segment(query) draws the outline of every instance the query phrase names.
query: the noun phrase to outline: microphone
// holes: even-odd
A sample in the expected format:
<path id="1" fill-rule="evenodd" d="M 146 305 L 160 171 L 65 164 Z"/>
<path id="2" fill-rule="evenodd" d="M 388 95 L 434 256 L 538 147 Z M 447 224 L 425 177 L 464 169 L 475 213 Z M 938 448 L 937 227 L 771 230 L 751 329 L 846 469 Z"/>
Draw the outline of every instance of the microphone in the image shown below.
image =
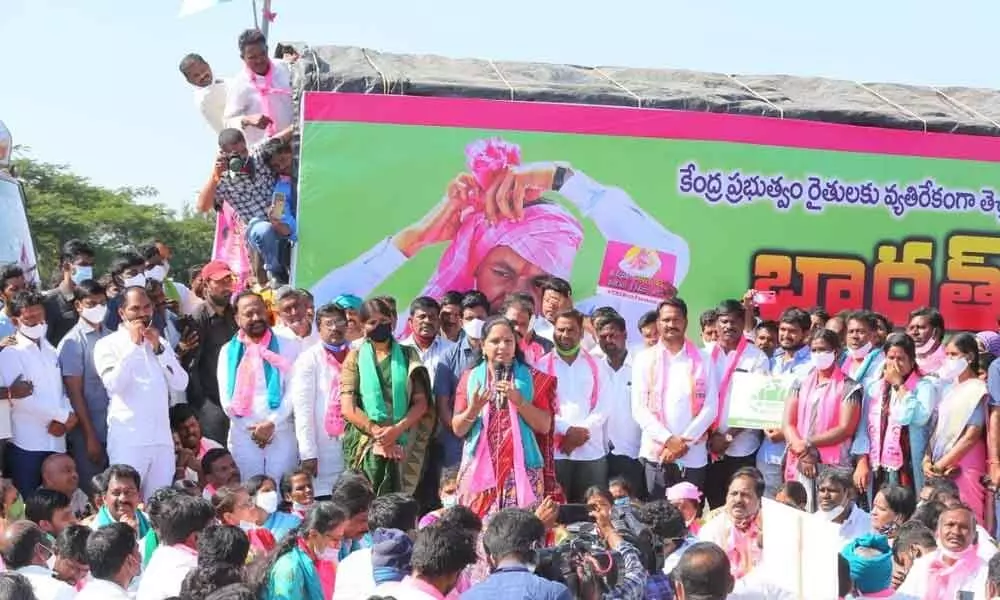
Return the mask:
<path id="1" fill-rule="evenodd" d="M 506 380 L 507 372 L 506 366 L 499 362 L 494 364 L 494 382 L 498 383 Z M 494 398 L 494 405 L 498 410 L 506 407 L 507 399 L 505 393 L 495 389 Z"/>

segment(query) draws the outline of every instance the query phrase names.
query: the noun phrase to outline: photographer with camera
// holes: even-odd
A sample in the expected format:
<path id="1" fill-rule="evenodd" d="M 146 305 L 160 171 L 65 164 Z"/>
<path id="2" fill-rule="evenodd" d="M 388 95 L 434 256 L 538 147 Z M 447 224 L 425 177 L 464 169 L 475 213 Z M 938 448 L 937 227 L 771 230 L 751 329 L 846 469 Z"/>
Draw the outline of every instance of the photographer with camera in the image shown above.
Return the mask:
<path id="1" fill-rule="evenodd" d="M 461 595 L 463 600 L 496 600 L 500 598 L 516 598 L 526 600 L 573 600 L 573 596 L 564 584 L 546 579 L 535 574 L 535 567 L 540 562 L 539 551 L 545 536 L 545 527 L 540 519 L 530 512 L 522 509 L 507 508 L 494 514 L 482 538 L 482 542 L 491 571 L 490 576 Z"/>
<path id="2" fill-rule="evenodd" d="M 671 600 L 674 596 L 671 574 L 687 549 L 697 542 L 697 538 L 691 536 L 685 523 L 685 518 L 681 511 L 668 500 L 658 500 L 639 506 L 635 514 L 639 521 L 649 528 L 655 541 L 656 565 L 650 570 L 646 585 L 646 598 L 650 600 Z"/>
<path id="3" fill-rule="evenodd" d="M 581 585 L 576 597 L 585 599 L 620 600 L 642 600 L 645 596 L 647 572 L 637 545 L 639 541 L 627 522 L 632 521 L 631 508 L 613 507 L 611 499 L 596 495 L 588 499 L 588 508 L 596 526 L 597 532 L 609 557 L 617 557 L 621 559 L 613 564 L 618 570 L 616 581 L 611 582 L 597 578 L 593 583 L 604 584 L 604 590 L 599 586 L 591 586 Z M 590 568 L 600 572 L 600 560 L 594 560 L 592 556 L 587 559 Z M 581 577 L 579 582 L 584 583 L 585 578 Z M 582 573 L 578 567 L 578 573 Z"/>

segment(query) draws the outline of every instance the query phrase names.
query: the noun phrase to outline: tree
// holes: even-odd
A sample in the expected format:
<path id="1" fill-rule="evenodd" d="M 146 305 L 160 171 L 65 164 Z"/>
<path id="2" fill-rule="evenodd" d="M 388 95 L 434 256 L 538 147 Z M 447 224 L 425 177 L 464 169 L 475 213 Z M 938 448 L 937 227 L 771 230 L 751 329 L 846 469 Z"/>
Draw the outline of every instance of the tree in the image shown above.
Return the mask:
<path id="1" fill-rule="evenodd" d="M 208 218 L 193 214 L 185 208 L 180 215 L 158 203 L 149 203 L 148 199 L 156 196 L 156 190 L 150 187 L 110 189 L 94 185 L 85 178 L 71 172 L 67 166 L 46 163 L 22 157 L 14 160 L 16 170 L 25 187 L 27 216 L 35 246 L 42 281 L 48 284 L 59 277 L 59 254 L 62 244 L 71 239 L 81 239 L 91 244 L 97 253 L 95 275 L 106 273 L 116 254 L 125 250 L 132 250 L 152 239 L 163 240 L 172 250 L 171 277 L 187 282 L 187 272 L 190 267 L 210 261 L 214 225 Z"/>

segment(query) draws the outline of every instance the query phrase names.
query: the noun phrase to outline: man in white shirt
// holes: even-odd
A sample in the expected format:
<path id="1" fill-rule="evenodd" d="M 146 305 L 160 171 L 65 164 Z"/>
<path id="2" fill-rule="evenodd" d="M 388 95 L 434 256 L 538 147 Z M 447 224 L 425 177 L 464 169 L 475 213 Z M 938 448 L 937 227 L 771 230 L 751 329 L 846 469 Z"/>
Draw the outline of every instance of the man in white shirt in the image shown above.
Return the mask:
<path id="1" fill-rule="evenodd" d="M 286 390 L 292 376 L 292 366 L 299 354 L 299 345 L 273 334 L 268 324 L 268 312 L 263 299 L 254 292 L 243 292 L 235 299 L 236 319 L 240 331 L 220 350 L 217 369 L 221 407 L 231 420 L 228 445 L 242 473 L 265 474 L 277 480 L 296 466 L 299 458 L 295 431 L 290 421 L 293 411 L 291 398 L 286 398 Z"/>
<path id="2" fill-rule="evenodd" d="M 223 115 L 226 106 L 227 94 L 226 84 L 224 80 L 215 78 L 210 66 L 201 55 L 194 53 L 189 53 L 181 61 L 179 67 L 187 82 L 195 87 L 194 94 L 194 102 L 201 115 L 217 135 L 224 127 Z"/>
<path id="3" fill-rule="evenodd" d="M 141 477 L 143 497 L 148 498 L 154 490 L 171 485 L 175 468 L 174 446 L 169 421 L 169 391 L 185 391 L 189 377 L 179 363 L 170 345 L 162 339 L 152 323 L 153 305 L 145 288 L 132 287 L 125 290 L 119 311 L 122 322 L 117 331 L 99 340 L 95 347 L 94 363 L 110 397 L 108 413 L 108 456 L 111 464 L 126 464 L 136 469 Z"/>
<path id="4" fill-rule="evenodd" d="M 615 315 L 595 318 L 594 324 L 599 347 L 604 356 L 599 362 L 601 375 L 600 379 L 606 399 L 608 418 L 606 425 L 608 442 L 610 450 L 607 456 L 609 480 L 618 477 L 624 478 L 631 488 L 632 498 L 646 499 L 643 465 L 638 460 L 641 437 L 641 430 L 631 411 L 631 395 L 633 356 L 627 349 L 627 324 L 621 316 Z"/>
<path id="5" fill-rule="evenodd" d="M 320 339 L 312 320 L 308 315 L 307 306 L 308 299 L 303 291 L 294 289 L 288 286 L 282 286 L 275 294 L 277 302 L 278 322 L 273 329 L 274 333 L 284 340 L 298 345 L 300 353 L 318 344 Z"/>
<path id="6" fill-rule="evenodd" d="M 822 472 L 817 479 L 817 491 L 818 507 L 815 515 L 825 520 L 839 525 L 839 534 L 841 547 L 858 537 L 873 532 L 871 525 L 870 515 L 855 504 L 853 497 L 854 486 L 851 472 L 845 469 L 831 468 Z"/>
<path id="7" fill-rule="evenodd" d="M 455 343 L 450 341 L 441 333 L 440 320 L 440 304 L 433 298 L 423 296 L 415 299 L 411 302 L 409 310 L 409 326 L 411 334 L 401 341 L 401 344 L 410 345 L 416 348 L 424 365 L 429 373 L 433 384 L 438 365 L 446 354 L 455 347 Z"/>
<path id="8" fill-rule="evenodd" d="M 366 600 L 373 594 L 377 584 L 373 566 L 373 553 L 391 550 L 398 555 L 408 543 L 402 536 L 407 532 L 416 531 L 420 508 L 415 498 L 403 494 L 395 493 L 378 497 L 372 502 L 368 515 L 368 529 L 371 534 L 373 546 L 356 550 L 340 562 L 337 568 L 337 576 L 333 595 L 339 600 Z"/>
<path id="9" fill-rule="evenodd" d="M 180 594 L 181 584 L 187 574 L 197 566 L 197 539 L 201 532 L 215 520 L 215 514 L 210 503 L 204 499 L 181 494 L 162 505 L 157 518 L 157 532 L 160 543 L 145 568 L 138 589 L 136 600 L 162 600 Z"/>
<path id="10" fill-rule="evenodd" d="M 938 550 L 916 560 L 897 592 L 899 598 L 911 600 L 918 600 L 926 598 L 957 598 L 959 592 L 972 592 L 975 598 L 981 598 L 985 592 L 989 565 L 977 552 L 975 544 L 975 515 L 967 506 L 958 505 L 946 509 L 940 515 L 936 534 Z"/>
<path id="11" fill-rule="evenodd" d="M 131 600 L 128 590 L 133 579 L 141 573 L 141 561 L 134 529 L 123 523 L 115 523 L 91 533 L 86 544 L 86 553 L 90 570 L 90 578 L 75 600 Z"/>
<path id="12" fill-rule="evenodd" d="M 18 328 L 15 343 L 0 353 L 0 381 L 9 386 L 18 381 L 28 382 L 33 385 L 32 396 L 12 402 L 11 419 L 13 438 L 4 455 L 7 472 L 22 495 L 27 495 L 40 485 L 42 462 L 52 453 L 66 452 L 65 433 L 77 424 L 77 419 L 71 408 L 64 389 L 56 351 L 46 338 L 47 329 L 43 296 L 33 290 L 16 294 L 11 301 L 10 314 Z"/>
<path id="13" fill-rule="evenodd" d="M 578 311 L 571 309 L 562 312 L 556 317 L 554 333 L 555 349 L 540 359 L 539 368 L 558 379 L 556 397 L 558 405 L 554 428 L 556 475 L 568 502 L 583 503 L 585 492 L 590 486 L 605 486 L 608 481 L 606 427 L 608 416 L 607 396 L 601 388 L 601 372 L 598 360 L 580 348 L 583 331 L 583 315 Z"/>
<path id="14" fill-rule="evenodd" d="M 344 420 L 340 411 L 339 383 L 341 366 L 350 348 L 350 343 L 345 337 L 347 322 L 345 311 L 334 303 L 321 307 L 317 315 L 320 342 L 300 354 L 295 363 L 288 392 L 292 402 L 295 430 L 302 467 L 314 477 L 314 486 L 320 499 L 329 495 L 334 483 L 344 468 L 341 439 L 344 432 Z"/>
<path id="15" fill-rule="evenodd" d="M 744 297 L 744 303 L 734 300 L 725 300 L 714 310 L 716 338 L 709 351 L 719 391 L 719 405 L 718 414 L 709 437 L 709 448 L 714 460 L 708 466 L 704 491 L 707 502 L 714 508 L 724 505 L 729 480 L 735 472 L 744 467 L 755 467 L 756 457 L 764 433 L 759 430 L 730 428 L 727 423 L 733 389 L 733 378 L 742 372 L 768 376 L 770 367 L 767 357 L 749 341 L 744 333 L 746 322 L 747 303 L 752 302 L 752 293 Z"/>
<path id="16" fill-rule="evenodd" d="M 644 466 L 648 494 L 654 498 L 664 496 L 667 487 L 686 480 L 701 489 L 704 485 L 708 458 L 706 444 L 707 432 L 718 412 L 718 384 L 709 356 L 684 337 L 687 326 L 687 305 L 682 299 L 675 297 L 662 302 L 657 310 L 661 342 L 637 355 L 633 364 L 632 393 L 632 409 L 634 417 L 642 430 L 640 456 Z"/>
<path id="17" fill-rule="evenodd" d="M 37 600 L 71 600 L 77 594 L 72 587 L 56 579 L 47 564 L 54 554 L 53 542 L 35 523 L 28 521 L 17 521 L 7 527 L 3 534 L 2 544 L 0 548 L 6 569 L 19 573 L 29 580 Z"/>
<path id="18" fill-rule="evenodd" d="M 240 34 L 238 43 L 245 68 L 230 80 L 224 112 L 225 127 L 243 130 L 248 145 L 252 146 L 263 141 L 278 132 L 292 125 L 294 118 L 291 89 L 291 76 L 287 65 L 280 61 L 273 61 L 268 57 L 266 40 L 263 34 L 254 28 Z"/>

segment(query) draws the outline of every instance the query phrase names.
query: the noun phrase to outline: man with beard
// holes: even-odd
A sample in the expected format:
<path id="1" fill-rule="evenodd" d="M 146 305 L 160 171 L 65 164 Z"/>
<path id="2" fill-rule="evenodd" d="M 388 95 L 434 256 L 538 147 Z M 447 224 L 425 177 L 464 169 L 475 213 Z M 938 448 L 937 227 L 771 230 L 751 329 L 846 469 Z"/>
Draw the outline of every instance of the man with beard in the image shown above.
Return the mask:
<path id="1" fill-rule="evenodd" d="M 773 376 L 801 378 L 807 373 L 810 367 L 810 349 L 806 342 L 806 338 L 811 328 L 811 316 L 800 308 L 791 307 L 785 310 L 779 318 L 778 333 L 778 348 L 771 360 L 771 372 Z M 786 446 L 783 432 L 780 428 L 764 430 L 764 437 L 757 455 L 757 467 L 764 477 L 766 488 L 765 496 L 773 499 L 783 481 L 782 466 Z"/>
<path id="2" fill-rule="evenodd" d="M 276 480 L 295 467 L 298 455 L 295 433 L 291 425 L 292 403 L 285 395 L 293 364 L 299 352 L 299 345 L 273 334 L 269 326 L 267 309 L 263 298 L 255 293 L 246 291 L 239 294 L 234 302 L 239 331 L 220 351 L 217 372 L 221 407 L 231 419 L 229 447 L 242 473 L 266 474 Z"/>
<path id="3" fill-rule="evenodd" d="M 907 334 L 913 339 L 916 346 L 917 362 L 921 372 L 926 375 L 935 373 L 945 362 L 945 345 L 943 341 L 945 330 L 945 322 L 940 312 L 934 308 L 921 308 L 910 313 L 910 318 L 906 330 Z"/>
<path id="4" fill-rule="evenodd" d="M 293 410 L 295 430 L 302 467 L 314 477 L 314 485 L 320 496 L 328 495 L 344 467 L 341 438 L 344 433 L 345 424 L 340 405 L 339 387 L 341 366 L 350 348 L 350 343 L 346 338 L 347 318 L 344 310 L 336 304 L 330 303 L 320 308 L 318 317 L 320 343 L 302 352 L 296 361 L 289 388 Z"/>
<path id="5" fill-rule="evenodd" d="M 275 295 L 277 300 L 278 316 L 278 322 L 274 328 L 274 333 L 285 341 L 298 344 L 301 351 L 311 348 L 319 342 L 320 338 L 314 328 L 308 309 L 309 301 L 302 291 L 286 286 L 278 290 Z"/>
<path id="6" fill-rule="evenodd" d="M 948 508 L 940 514 L 936 535 L 938 546 L 936 551 L 916 560 L 897 592 L 901 598 L 936 600 L 949 600 L 960 597 L 959 592 L 972 592 L 976 598 L 985 591 L 988 572 L 988 562 L 978 555 L 975 540 L 975 518 L 972 509 L 963 505 L 957 505 Z"/>
<path id="7" fill-rule="evenodd" d="M 644 466 L 647 487 L 650 497 L 663 497 L 667 488 L 681 481 L 687 481 L 702 489 L 704 484 L 708 459 L 706 444 L 707 432 L 718 412 L 718 385 L 710 357 L 684 336 L 688 325 L 686 302 L 676 297 L 661 302 L 657 310 L 661 343 L 641 352 L 633 362 L 632 396 L 633 415 L 642 430 L 640 456 Z"/>
<path id="8" fill-rule="evenodd" d="M 195 412 L 204 436 L 220 444 L 226 443 L 230 421 L 222 411 L 218 391 L 217 366 L 220 349 L 231 339 L 238 329 L 231 301 L 235 277 L 227 263 L 213 260 L 202 268 L 200 275 L 205 287 L 205 301 L 198 305 L 192 314 L 193 327 L 197 333 L 196 339 L 198 344 L 189 365 L 191 380 L 188 390 L 188 400 Z"/>
<path id="9" fill-rule="evenodd" d="M 718 414 L 708 441 L 709 449 L 715 460 L 709 464 L 706 475 L 705 497 L 711 507 L 721 506 L 725 500 L 726 489 L 730 476 L 742 467 L 753 467 L 756 463 L 756 455 L 761 443 L 762 431 L 755 429 L 730 428 L 726 422 L 730 407 L 734 375 L 738 373 L 769 374 L 768 358 L 748 340 L 745 334 L 747 306 L 752 307 L 752 292 L 744 296 L 742 303 L 732 299 L 723 301 L 714 311 L 715 315 L 716 343 L 711 346 L 710 354 L 719 391 L 719 403 Z"/>
<path id="10" fill-rule="evenodd" d="M 175 468 L 174 449 L 168 414 L 170 390 L 184 391 L 188 383 L 188 374 L 180 365 L 172 349 L 152 325 L 153 305 L 145 289 L 131 286 L 124 291 L 120 312 L 121 324 L 116 331 L 99 340 L 95 345 L 94 362 L 110 398 L 108 410 L 108 455 L 110 464 L 128 464 L 137 470 L 144 484 L 143 493 L 147 496 L 157 489 L 171 485 Z"/>
<path id="11" fill-rule="evenodd" d="M 607 433 L 610 449 L 607 455 L 609 479 L 622 476 L 628 483 L 634 496 L 639 499 L 646 499 L 645 480 L 642 464 L 638 461 L 641 431 L 632 414 L 630 391 L 632 380 L 633 355 L 627 349 L 627 325 L 623 318 L 616 314 L 594 319 L 594 324 L 599 346 L 605 357 L 599 361 L 601 375 L 600 380 L 607 396 L 608 412 Z"/>
<path id="12" fill-rule="evenodd" d="M 556 476 L 569 502 L 582 503 L 586 501 L 585 492 L 590 486 L 605 486 L 608 479 L 606 452 L 607 446 L 605 427 L 610 409 L 607 403 L 608 395 L 602 387 L 600 368 L 596 359 L 580 347 L 583 331 L 583 315 L 578 311 L 572 309 L 561 312 L 555 319 L 553 335 L 556 349 L 540 359 L 539 366 L 541 370 L 558 379 L 556 394 L 558 409 L 554 423 Z"/>

